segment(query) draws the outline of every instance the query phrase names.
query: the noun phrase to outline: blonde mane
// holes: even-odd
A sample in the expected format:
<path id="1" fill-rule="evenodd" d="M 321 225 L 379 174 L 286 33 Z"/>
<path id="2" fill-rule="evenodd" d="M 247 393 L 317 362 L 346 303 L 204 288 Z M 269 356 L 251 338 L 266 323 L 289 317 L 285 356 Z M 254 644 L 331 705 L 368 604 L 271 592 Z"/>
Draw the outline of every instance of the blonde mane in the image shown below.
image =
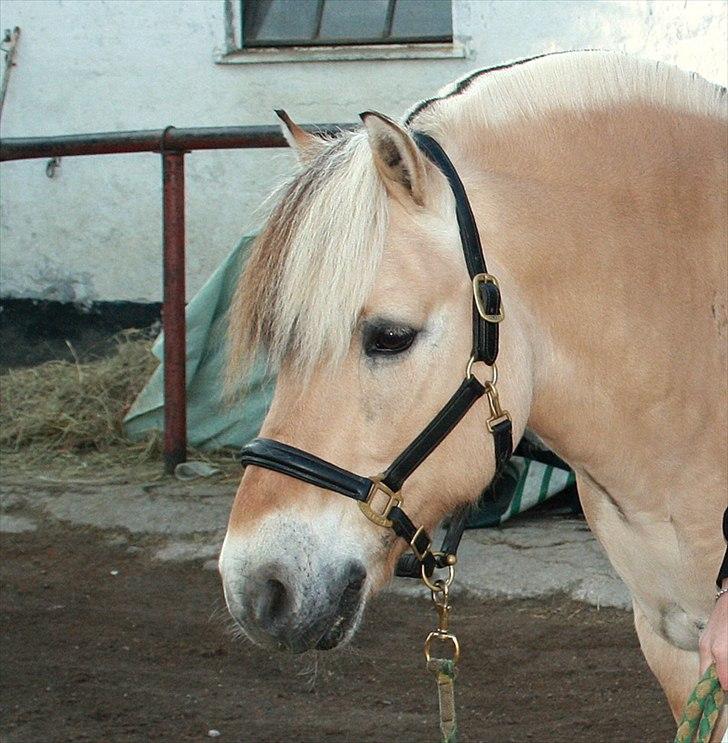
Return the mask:
<path id="1" fill-rule="evenodd" d="M 271 369 L 279 366 L 284 358 L 303 374 L 322 362 L 339 360 L 347 351 L 359 313 L 372 288 L 383 250 L 388 217 L 386 191 L 376 172 L 366 134 L 362 131 L 342 133 L 312 162 L 279 189 L 277 204 L 253 245 L 230 309 L 228 383 L 234 386 L 241 382 L 250 363 L 258 351 L 265 350 Z"/>
<path id="2" fill-rule="evenodd" d="M 597 50 L 552 53 L 473 72 L 439 90 L 435 96 L 412 107 L 403 118 L 407 125 L 431 132 L 456 130 L 469 126 L 487 127 L 493 129 L 518 121 L 543 121 L 553 111 L 587 112 L 627 103 L 639 103 L 667 108 L 671 111 L 706 115 L 726 114 L 726 89 L 697 75 L 672 65 L 623 53 Z"/>

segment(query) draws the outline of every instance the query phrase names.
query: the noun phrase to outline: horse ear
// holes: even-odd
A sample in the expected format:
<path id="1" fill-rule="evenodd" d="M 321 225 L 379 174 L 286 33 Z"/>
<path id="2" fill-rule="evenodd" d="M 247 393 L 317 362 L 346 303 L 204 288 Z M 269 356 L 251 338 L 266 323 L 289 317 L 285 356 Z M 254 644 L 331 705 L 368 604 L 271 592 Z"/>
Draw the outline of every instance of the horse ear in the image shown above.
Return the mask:
<path id="1" fill-rule="evenodd" d="M 301 163 L 306 164 L 311 161 L 321 153 L 326 147 L 326 141 L 320 137 L 305 131 L 299 125 L 295 124 L 284 110 L 275 110 L 276 114 L 282 122 L 281 127 L 282 132 L 289 145 L 296 153 Z"/>
<path id="2" fill-rule="evenodd" d="M 424 203 L 426 162 L 412 138 L 398 123 L 377 112 L 367 111 L 360 115 L 368 135 L 376 166 L 390 194 L 401 201 L 413 201 L 421 207 Z"/>

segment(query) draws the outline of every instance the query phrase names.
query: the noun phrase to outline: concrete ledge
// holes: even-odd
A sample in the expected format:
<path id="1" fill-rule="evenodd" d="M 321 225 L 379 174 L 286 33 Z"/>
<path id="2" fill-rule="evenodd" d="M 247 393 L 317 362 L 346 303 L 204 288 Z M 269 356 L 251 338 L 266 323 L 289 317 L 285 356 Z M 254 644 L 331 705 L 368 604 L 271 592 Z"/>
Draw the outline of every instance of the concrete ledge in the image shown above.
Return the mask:
<path id="1" fill-rule="evenodd" d="M 31 485 L 3 485 L 0 489 L 0 532 L 15 533 L 43 528 L 43 524 L 62 523 L 126 534 L 119 538 L 142 545 L 142 550 L 155 560 L 197 562 L 212 570 L 221 545 L 235 490 L 229 483 L 192 484 L 161 483 L 147 486 L 114 484 L 99 486 L 65 486 L 55 489 L 41 490 Z M 583 520 L 565 519 L 547 515 L 539 517 L 520 517 L 497 529 L 467 531 L 460 548 L 455 588 L 481 598 L 538 598 L 559 594 L 596 606 L 631 608 L 629 592 L 613 570 L 604 553 Z M 388 590 L 407 595 L 422 595 L 423 589 L 419 581 L 395 579 Z"/>
<path id="2" fill-rule="evenodd" d="M 584 521 L 575 519 L 545 518 L 520 518 L 498 529 L 473 530 L 466 533 L 459 551 L 455 585 L 473 595 L 484 598 L 538 598 L 561 593 L 589 605 L 631 609 L 631 598 L 628 590 L 611 566 L 605 554 Z M 410 595 L 421 587 L 412 585 L 413 581 L 395 579 L 390 590 Z"/>

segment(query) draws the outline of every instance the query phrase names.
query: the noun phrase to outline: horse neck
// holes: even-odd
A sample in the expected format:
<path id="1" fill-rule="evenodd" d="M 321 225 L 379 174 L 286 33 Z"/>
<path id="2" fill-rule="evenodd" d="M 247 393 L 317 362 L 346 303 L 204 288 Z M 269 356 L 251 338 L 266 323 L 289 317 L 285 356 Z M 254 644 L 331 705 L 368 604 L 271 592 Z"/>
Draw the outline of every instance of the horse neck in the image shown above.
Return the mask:
<path id="1" fill-rule="evenodd" d="M 440 133 L 444 146 L 452 153 L 472 200 L 489 266 L 503 277 L 506 310 L 516 302 L 521 310 L 509 317 L 520 326 L 512 338 L 529 337 L 533 368 L 529 426 L 575 467 L 608 468 L 621 447 L 665 448 L 665 457 L 680 441 L 664 433 L 679 410 L 684 436 L 703 425 L 709 406 L 719 404 L 725 392 L 725 350 L 725 322 L 715 314 L 725 313 L 725 223 L 718 216 L 725 213 L 723 126 L 721 120 L 631 106 L 616 110 L 551 117 L 538 128 L 531 122 L 493 132 L 472 133 L 458 126 L 453 137 Z M 701 400 L 686 410 L 683 397 L 686 389 L 701 390 Z M 509 346 L 509 325 L 503 324 L 504 359 L 519 357 Z"/>

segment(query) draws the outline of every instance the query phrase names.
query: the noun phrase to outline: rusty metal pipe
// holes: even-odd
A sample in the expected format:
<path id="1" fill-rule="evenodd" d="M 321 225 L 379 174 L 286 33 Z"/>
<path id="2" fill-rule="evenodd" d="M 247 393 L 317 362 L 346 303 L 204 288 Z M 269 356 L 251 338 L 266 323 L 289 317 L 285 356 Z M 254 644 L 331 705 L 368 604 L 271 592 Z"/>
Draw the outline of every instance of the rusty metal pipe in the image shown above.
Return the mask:
<path id="1" fill-rule="evenodd" d="M 267 148 L 287 147 L 287 143 L 278 126 L 260 126 L 218 127 L 179 129 L 170 126 L 166 129 L 103 133 L 96 133 L 49 137 L 19 138 L 3 138 L 0 142 L 0 161 L 38 158 L 145 152 L 206 150 L 212 149 Z M 308 131 L 329 134 L 345 129 L 354 129 L 354 124 L 321 124 L 302 127 Z"/>
<path id="2" fill-rule="evenodd" d="M 162 152 L 163 189 L 163 305 L 162 314 L 164 333 L 164 440 L 163 449 L 165 472 L 173 474 L 176 466 L 186 460 L 187 438 L 186 411 L 185 263 L 185 209 L 184 152 L 166 152 Z"/>

